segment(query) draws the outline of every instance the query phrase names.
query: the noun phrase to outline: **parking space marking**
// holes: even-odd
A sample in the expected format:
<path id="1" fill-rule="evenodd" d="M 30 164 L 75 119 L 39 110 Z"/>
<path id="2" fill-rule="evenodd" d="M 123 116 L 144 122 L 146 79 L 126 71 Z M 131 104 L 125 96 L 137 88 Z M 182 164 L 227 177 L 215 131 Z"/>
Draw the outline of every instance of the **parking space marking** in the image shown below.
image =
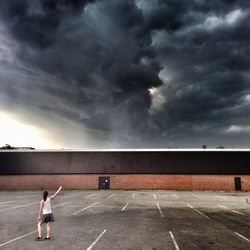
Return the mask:
<path id="1" fill-rule="evenodd" d="M 215 197 L 218 199 L 220 199 L 228 201 L 228 198 L 221 196 L 216 195 Z"/>
<path id="2" fill-rule="evenodd" d="M 106 198 L 110 198 L 116 195 L 116 193 L 114 193 L 109 196 Z"/>
<path id="3" fill-rule="evenodd" d="M 54 206 L 52 206 L 53 209 L 56 208 L 63 206 L 69 203 L 70 202 L 65 202 L 58 205 Z M 30 214 L 37 214 L 37 212 L 33 211 L 35 212 L 31 212 Z"/>
<path id="4" fill-rule="evenodd" d="M 69 198 L 67 197 L 72 197 L 80 194 L 78 193 L 74 194 L 73 194 L 62 197 L 62 199 Z"/>
<path id="5" fill-rule="evenodd" d="M 38 194 L 29 194 L 31 195 L 26 195 L 14 197 L 17 198 L 22 198 L 20 199 L 26 198 L 30 198 L 32 196 L 38 196 Z"/>
<path id="6" fill-rule="evenodd" d="M 129 204 L 129 202 L 126 203 L 126 204 L 122 209 L 123 212 Z"/>
<path id="7" fill-rule="evenodd" d="M 172 194 L 176 199 L 180 199 L 179 195 L 178 197 L 175 193 Z"/>
<path id="8" fill-rule="evenodd" d="M 33 202 L 35 203 L 30 203 L 23 205 L 14 206 L 9 208 L 4 208 L 6 209 L 1 210 L 1 212 L 8 210 L 19 208 L 23 207 L 27 207 L 33 205 L 41 203 L 39 202 Z"/>
<path id="9" fill-rule="evenodd" d="M 86 250 L 91 250 L 94 246 L 101 238 L 105 233 L 107 230 L 105 229 L 96 239 Z"/>
<path id="10" fill-rule="evenodd" d="M 135 191 L 124 192 L 122 196 L 120 196 L 120 191 L 113 190 L 113 192 L 98 192 L 75 193 L 61 198 L 65 198 L 77 195 L 84 198 L 82 203 L 78 202 L 71 207 L 71 201 L 77 200 L 78 198 L 59 200 L 52 208 L 63 207 L 57 211 L 63 212 L 65 207 L 70 209 L 70 214 L 71 218 L 78 218 L 71 216 L 82 212 L 82 215 L 92 213 L 92 211 L 99 211 L 104 203 L 99 198 L 105 198 L 107 204 L 114 200 L 111 197 L 122 198 L 121 203 L 113 205 L 119 211 L 123 211 L 120 215 L 128 216 L 126 214 L 133 209 L 140 209 L 144 206 L 150 206 L 150 209 L 154 209 L 154 219 L 158 224 L 157 220 L 162 221 L 167 218 L 167 211 L 168 207 L 164 205 L 162 198 L 165 197 L 165 201 L 171 202 L 175 208 L 180 206 L 185 209 L 189 216 L 191 221 L 197 218 L 206 221 L 201 217 L 204 217 L 212 222 L 223 224 L 223 222 L 218 222 L 210 216 L 207 209 L 213 208 L 215 213 L 226 213 L 232 217 L 236 217 L 242 215 L 242 219 L 246 218 L 247 214 L 247 204 L 237 203 L 230 203 L 230 196 L 219 196 L 222 194 L 216 195 L 218 193 L 209 194 L 198 192 L 191 193 L 185 192 L 180 192 L 174 193 L 170 191 L 162 193 L 157 190 L 152 190 L 147 192 L 143 191 Z M 0 211 L 6 211 L 7 214 L 19 211 L 17 210 L 10 211 L 14 208 L 16 209 L 24 207 L 20 212 L 27 210 L 29 212 L 33 212 L 33 208 L 40 202 L 30 203 L 29 202 L 37 201 L 33 199 L 24 201 L 17 199 L 13 202 L 14 196 L 2 197 L 2 202 L 0 202 Z M 0 249 L 13 248 L 20 244 L 22 245 L 36 237 L 36 230 L 29 233 L 28 232 L 33 229 L 32 227 L 11 236 L 10 232 L 8 237 L 4 238 L 0 241 Z M 112 232 L 109 228 L 107 229 L 102 227 L 90 235 L 91 237 L 85 244 L 84 249 L 90 250 L 94 250 L 102 246 L 103 242 L 105 244 Z M 167 229 L 175 231 L 169 231 L 165 230 L 165 240 L 169 240 L 170 248 L 177 250 L 182 247 L 180 235 L 172 228 Z M 240 226 L 233 230 L 229 229 L 234 241 L 237 241 L 244 246 L 250 245 L 250 238 L 246 238 L 250 235 L 245 234 Z M 240 196 L 242 202 L 245 202 L 246 196 Z M 141 202 L 137 205 L 133 202 L 137 200 Z M 210 202 L 212 198 L 214 202 L 213 207 Z M 87 197 L 94 197 L 96 198 L 84 199 Z M 124 211 L 129 206 L 129 210 Z M 232 213 L 240 214 L 241 215 L 236 215 Z M 227 197 L 228 201 L 224 201 Z M 122 204 L 125 205 L 122 209 Z M 25 232 L 26 234 L 20 235 Z"/>
<path id="11" fill-rule="evenodd" d="M 208 219 L 210 219 L 210 218 L 200 211 L 198 210 L 188 203 L 186 203 L 186 205 L 198 213 L 204 217 Z"/>
<path id="12" fill-rule="evenodd" d="M 66 202 L 52 207 L 53 209 L 56 208 L 63 206 L 69 203 L 70 202 Z"/>
<path id="13" fill-rule="evenodd" d="M 21 239 L 36 232 L 38 230 L 35 230 L 26 234 L 13 239 L 8 241 L 1 244 L 0 243 L 0 247 L 2 247 L 17 240 Z"/>
<path id="14" fill-rule="evenodd" d="M 11 207 L 16 205 L 3 204 L 0 204 L 0 207 Z"/>
<path id="15" fill-rule="evenodd" d="M 72 215 L 76 215 L 81 212 L 87 209 L 96 205 L 101 204 L 98 202 L 96 203 L 95 203 L 80 210 L 72 214 Z"/>
<path id="16" fill-rule="evenodd" d="M 161 217 L 165 217 L 164 216 L 162 212 L 158 202 L 157 201 L 157 206 L 159 211 L 161 215 Z"/>
<path id="17" fill-rule="evenodd" d="M 172 232 L 173 231 L 169 231 L 169 233 L 174 244 L 176 250 L 179 250 L 179 247 Z"/>
<path id="18" fill-rule="evenodd" d="M 87 196 L 85 197 L 88 198 L 96 196 L 98 194 L 91 194 Z"/>
<path id="19" fill-rule="evenodd" d="M 199 196 L 195 194 L 193 194 L 191 195 L 198 199 L 202 200 L 204 199 Z"/>
<path id="20" fill-rule="evenodd" d="M 244 214 L 238 211 L 231 209 L 228 208 L 228 207 L 218 204 L 216 205 L 220 207 L 220 208 L 224 208 L 224 209 L 238 214 L 243 215 L 244 215 Z"/>
<path id="21" fill-rule="evenodd" d="M 13 203 L 17 201 L 6 201 L 4 202 L 0 202 L 0 205 L 4 204 Z"/>
<path id="22" fill-rule="evenodd" d="M 236 235 L 242 238 L 248 242 L 250 242 L 250 240 L 244 236 L 236 232 L 234 232 Z"/>

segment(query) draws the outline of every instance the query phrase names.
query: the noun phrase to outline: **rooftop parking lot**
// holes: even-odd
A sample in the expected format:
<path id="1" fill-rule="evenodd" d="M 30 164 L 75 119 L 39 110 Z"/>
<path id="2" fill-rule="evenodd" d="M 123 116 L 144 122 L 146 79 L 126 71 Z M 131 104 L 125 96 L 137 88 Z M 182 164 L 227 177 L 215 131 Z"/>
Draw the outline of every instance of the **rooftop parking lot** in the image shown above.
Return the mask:
<path id="1" fill-rule="evenodd" d="M 52 201 L 53 211 L 56 220 L 52 225 L 51 240 L 35 241 L 37 235 L 36 224 L 39 202 L 42 197 L 42 191 L 0 191 L 0 249 L 103 249 L 208 249 L 250 249 L 250 192 L 233 193 L 225 192 L 215 192 L 159 191 L 155 190 L 149 191 L 123 191 L 119 190 L 99 191 L 90 191 L 63 191 Z M 45 227 L 43 227 L 43 234 L 45 237 Z M 53 190 L 48 193 L 53 194 Z"/>

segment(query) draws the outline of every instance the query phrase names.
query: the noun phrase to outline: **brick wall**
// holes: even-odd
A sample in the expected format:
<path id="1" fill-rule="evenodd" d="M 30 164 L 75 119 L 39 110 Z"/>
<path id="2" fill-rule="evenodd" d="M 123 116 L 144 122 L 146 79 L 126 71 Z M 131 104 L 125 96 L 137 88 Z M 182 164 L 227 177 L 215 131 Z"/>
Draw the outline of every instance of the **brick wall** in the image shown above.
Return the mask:
<path id="1" fill-rule="evenodd" d="M 114 175 L 110 175 L 110 189 L 159 189 L 194 190 L 234 190 L 234 177 L 237 176 L 241 177 L 242 183 L 242 190 L 250 190 L 250 176 L 244 175 L 176 175 L 160 174 L 162 175 L 154 174 L 118 174 Z M 60 185 L 67 189 L 98 189 L 98 176 L 107 176 L 109 175 L 82 174 L 73 174 L 71 175 L 0 175 L 0 189 L 55 189 Z"/>

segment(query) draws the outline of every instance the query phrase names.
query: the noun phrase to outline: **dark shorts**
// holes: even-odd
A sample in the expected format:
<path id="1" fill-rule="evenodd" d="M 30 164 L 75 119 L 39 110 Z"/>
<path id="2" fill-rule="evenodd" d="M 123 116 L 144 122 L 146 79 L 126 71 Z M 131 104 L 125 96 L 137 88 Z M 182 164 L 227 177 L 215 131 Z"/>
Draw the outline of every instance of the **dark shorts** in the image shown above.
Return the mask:
<path id="1" fill-rule="evenodd" d="M 50 214 L 43 214 L 42 217 L 41 224 L 45 223 L 46 225 L 49 221 L 50 222 L 56 221 L 54 219 L 53 213 L 48 213 Z"/>

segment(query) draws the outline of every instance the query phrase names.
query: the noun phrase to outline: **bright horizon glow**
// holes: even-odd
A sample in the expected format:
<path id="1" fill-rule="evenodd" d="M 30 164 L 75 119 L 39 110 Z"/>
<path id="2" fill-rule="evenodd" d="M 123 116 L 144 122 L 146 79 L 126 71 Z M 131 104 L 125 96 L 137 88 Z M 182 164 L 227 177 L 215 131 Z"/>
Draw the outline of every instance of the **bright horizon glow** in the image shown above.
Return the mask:
<path id="1" fill-rule="evenodd" d="M 15 147 L 31 147 L 43 149 L 50 148 L 55 148 L 55 145 L 43 138 L 46 138 L 46 132 L 42 131 L 42 130 L 32 126 L 23 123 L 15 119 L 3 112 L 0 112 L 0 146 L 4 146 L 4 145 L 8 144 Z"/>

